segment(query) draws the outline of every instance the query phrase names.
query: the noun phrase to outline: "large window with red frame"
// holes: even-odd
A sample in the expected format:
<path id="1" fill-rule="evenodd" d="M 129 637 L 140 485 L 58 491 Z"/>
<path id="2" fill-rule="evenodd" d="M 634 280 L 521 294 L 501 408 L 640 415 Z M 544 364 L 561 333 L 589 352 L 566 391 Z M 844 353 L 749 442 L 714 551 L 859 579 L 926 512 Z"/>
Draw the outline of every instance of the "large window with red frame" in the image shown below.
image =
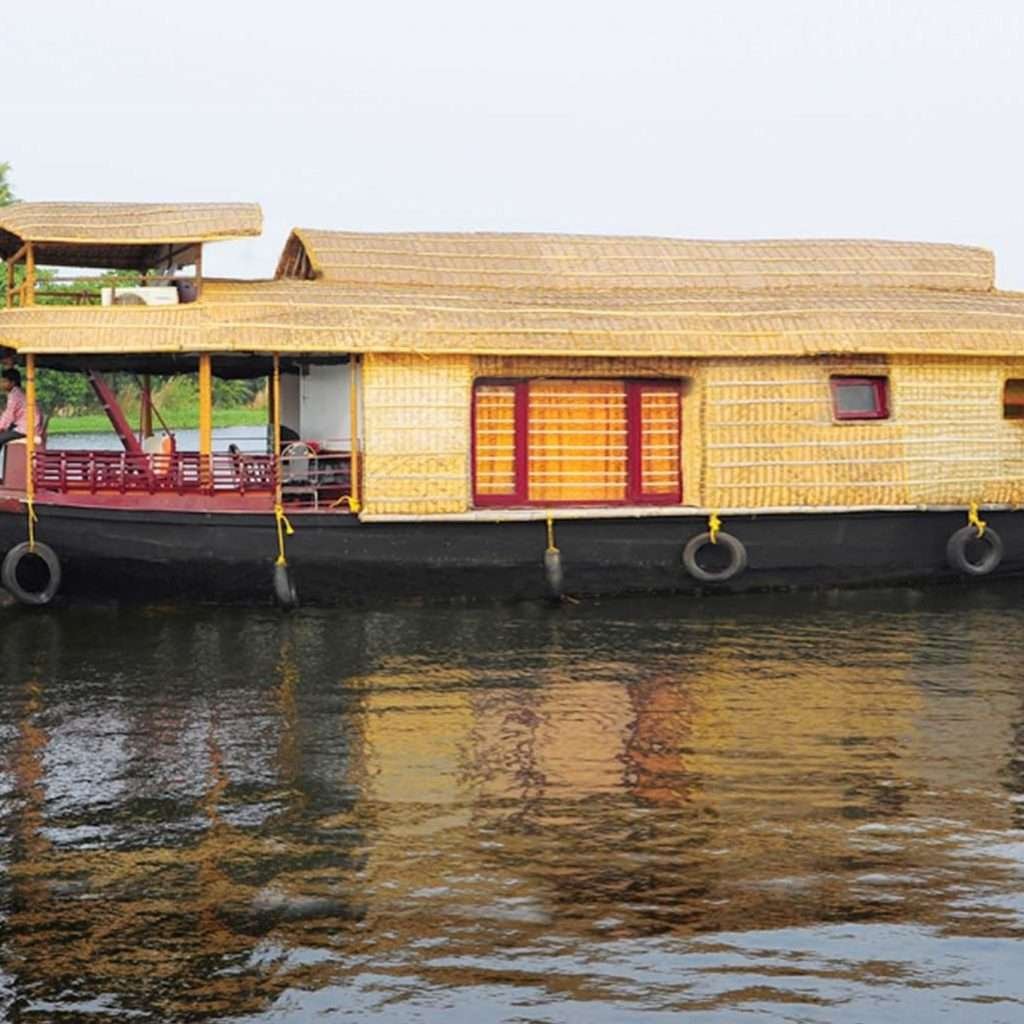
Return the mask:
<path id="1" fill-rule="evenodd" d="M 545 379 L 541 380 L 479 380 L 474 388 L 473 419 L 474 501 L 481 506 L 584 504 L 596 505 L 677 503 L 682 500 L 681 455 L 681 383 L 634 380 Z"/>

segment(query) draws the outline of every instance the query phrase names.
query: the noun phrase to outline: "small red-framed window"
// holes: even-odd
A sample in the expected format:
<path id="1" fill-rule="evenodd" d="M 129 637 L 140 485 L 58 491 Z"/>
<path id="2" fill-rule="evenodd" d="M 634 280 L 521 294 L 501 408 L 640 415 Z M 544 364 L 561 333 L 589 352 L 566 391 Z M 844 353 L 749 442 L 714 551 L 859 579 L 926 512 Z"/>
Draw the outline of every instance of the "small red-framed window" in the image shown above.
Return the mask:
<path id="1" fill-rule="evenodd" d="M 833 376 L 830 380 L 834 419 L 839 420 L 875 420 L 889 418 L 890 412 L 888 377 L 860 376 Z"/>

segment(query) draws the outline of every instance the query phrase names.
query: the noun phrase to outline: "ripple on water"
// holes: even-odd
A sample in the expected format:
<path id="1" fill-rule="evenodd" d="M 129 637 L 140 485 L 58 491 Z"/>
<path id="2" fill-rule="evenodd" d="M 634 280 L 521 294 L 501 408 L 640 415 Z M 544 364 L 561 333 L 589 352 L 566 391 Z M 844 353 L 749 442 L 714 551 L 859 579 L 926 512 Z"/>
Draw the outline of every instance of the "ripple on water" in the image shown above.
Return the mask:
<path id="1" fill-rule="evenodd" d="M 278 1021 L 329 1019 L 520 1021 L 730 1021 L 755 1012 L 768 1019 L 841 1022 L 923 1019 L 1017 1021 L 1024 993 L 1016 968 L 1024 925 L 1024 680 L 1020 675 L 1019 587 L 712 600 L 617 601 L 551 611 L 535 608 L 308 611 L 284 618 L 266 611 L 80 608 L 29 616 L 2 608 L 0 839 L 2 914 L 0 1007 L 17 1020 Z"/>

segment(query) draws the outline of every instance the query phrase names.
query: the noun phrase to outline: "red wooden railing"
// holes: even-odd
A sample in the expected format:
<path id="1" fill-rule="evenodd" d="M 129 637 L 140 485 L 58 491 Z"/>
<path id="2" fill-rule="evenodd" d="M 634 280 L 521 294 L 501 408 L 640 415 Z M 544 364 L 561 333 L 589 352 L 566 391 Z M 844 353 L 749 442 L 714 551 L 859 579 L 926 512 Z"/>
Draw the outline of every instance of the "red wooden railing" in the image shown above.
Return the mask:
<path id="1" fill-rule="evenodd" d="M 273 456 L 223 453 L 209 455 L 187 452 L 160 454 L 133 454 L 125 452 L 89 450 L 45 450 L 35 453 L 33 467 L 35 486 L 38 492 L 76 493 L 176 493 L 180 494 L 257 493 L 273 492 L 276 484 Z"/>

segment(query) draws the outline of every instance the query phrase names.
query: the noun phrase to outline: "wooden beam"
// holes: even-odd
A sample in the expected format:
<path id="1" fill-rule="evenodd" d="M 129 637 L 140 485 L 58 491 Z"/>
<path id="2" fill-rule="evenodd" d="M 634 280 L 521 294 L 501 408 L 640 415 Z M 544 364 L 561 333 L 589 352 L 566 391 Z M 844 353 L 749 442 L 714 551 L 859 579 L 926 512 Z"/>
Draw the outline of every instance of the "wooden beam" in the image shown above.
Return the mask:
<path id="1" fill-rule="evenodd" d="M 201 455 L 209 457 L 212 453 L 212 439 L 213 423 L 212 416 L 213 402 L 212 369 L 211 355 L 202 353 L 199 357 L 199 450 Z"/>
<path id="2" fill-rule="evenodd" d="M 35 304 L 36 269 L 34 244 L 30 242 L 26 244 L 26 256 L 25 305 L 31 306 Z"/>
<path id="3" fill-rule="evenodd" d="M 27 248 L 27 244 L 23 244 L 14 254 L 6 260 L 6 308 L 13 308 L 15 296 L 18 294 L 20 302 L 20 285 L 17 289 L 14 284 L 15 266 L 24 256 Z"/>
<path id="4" fill-rule="evenodd" d="M 175 262 L 178 257 L 187 256 L 195 249 L 198 260 L 201 253 L 201 244 L 193 243 L 187 243 L 176 248 L 170 244 L 163 247 L 163 251 L 157 253 L 148 269 L 152 269 L 166 274 L 172 272 L 173 267 L 187 266 L 187 263 L 179 264 Z"/>
<path id="5" fill-rule="evenodd" d="M 350 354 L 349 373 L 350 392 L 349 396 L 350 416 L 350 510 L 357 515 L 361 508 L 361 466 L 359 444 L 359 399 L 360 391 L 356 375 L 360 367 L 359 356 Z"/>
<path id="6" fill-rule="evenodd" d="M 38 427 L 36 420 L 36 382 L 35 355 L 29 352 L 26 356 L 25 366 L 26 374 L 25 388 L 26 410 L 26 491 L 27 497 L 30 502 L 34 500 L 34 460 L 36 431 Z M 30 506 L 29 515 L 32 511 Z"/>
<path id="7" fill-rule="evenodd" d="M 282 481 L 280 424 L 280 357 L 278 353 L 273 354 L 273 367 L 270 385 L 269 403 L 271 408 L 272 444 L 272 449 L 274 460 L 276 485 L 275 490 L 275 505 L 281 506 L 283 499 Z"/>
<path id="8" fill-rule="evenodd" d="M 8 265 L 12 266 L 21 261 L 22 258 L 26 255 L 27 243 L 21 246 L 7 261 Z"/>
<path id="9" fill-rule="evenodd" d="M 150 374 L 144 374 L 141 381 L 140 398 L 140 434 L 144 440 L 153 436 L 152 394 L 151 379 Z"/>
<path id="10" fill-rule="evenodd" d="M 127 453 L 135 455 L 144 455 L 143 447 L 135 436 L 131 426 L 118 401 L 113 389 L 100 374 L 90 369 L 86 369 L 87 378 L 122 445 Z"/>

